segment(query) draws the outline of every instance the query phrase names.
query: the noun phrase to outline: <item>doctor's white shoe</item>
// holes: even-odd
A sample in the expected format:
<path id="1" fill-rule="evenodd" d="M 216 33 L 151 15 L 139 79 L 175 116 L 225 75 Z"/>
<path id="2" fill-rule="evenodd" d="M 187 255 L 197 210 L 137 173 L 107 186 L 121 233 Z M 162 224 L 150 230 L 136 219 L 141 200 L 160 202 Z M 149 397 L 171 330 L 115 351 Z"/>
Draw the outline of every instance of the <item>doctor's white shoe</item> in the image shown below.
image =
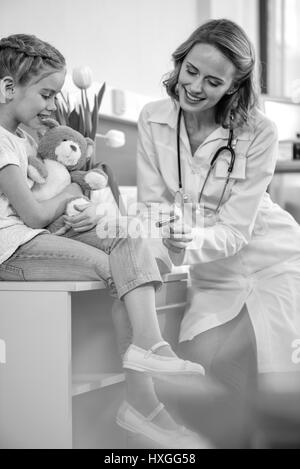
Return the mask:
<path id="1" fill-rule="evenodd" d="M 206 370 L 199 364 L 175 357 L 164 356 L 153 353 L 159 348 L 169 344 L 165 341 L 161 341 L 154 345 L 148 351 L 132 344 L 130 345 L 125 353 L 123 361 L 123 367 L 137 371 L 144 372 L 154 375 L 158 374 L 171 375 L 185 374 L 188 375 L 204 375 Z"/>
<path id="2" fill-rule="evenodd" d="M 212 449 L 213 447 L 205 438 L 193 432 L 182 426 L 178 426 L 178 429 L 174 430 L 167 430 L 153 423 L 153 420 L 165 406 L 161 403 L 157 406 L 151 414 L 146 417 L 131 406 L 128 402 L 124 401 L 118 411 L 116 421 L 119 426 L 126 430 L 136 434 L 142 436 L 151 441 L 160 448 L 189 449 Z"/>

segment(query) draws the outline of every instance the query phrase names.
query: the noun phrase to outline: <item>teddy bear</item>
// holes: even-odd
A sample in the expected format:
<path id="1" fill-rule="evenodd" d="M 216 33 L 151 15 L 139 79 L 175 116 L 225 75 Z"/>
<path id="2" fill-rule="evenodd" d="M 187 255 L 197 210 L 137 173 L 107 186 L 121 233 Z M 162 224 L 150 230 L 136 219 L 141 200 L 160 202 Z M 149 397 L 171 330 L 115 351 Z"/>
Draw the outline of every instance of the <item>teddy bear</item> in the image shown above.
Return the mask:
<path id="1" fill-rule="evenodd" d="M 94 150 L 94 142 L 89 138 L 85 137 L 80 133 L 68 126 L 61 125 L 53 119 L 43 119 L 43 124 L 46 131 L 41 137 L 38 144 L 36 154 L 29 155 L 28 160 L 28 178 L 34 183 L 31 189 L 36 199 L 39 201 L 47 200 L 57 195 L 68 185 L 72 182 L 76 182 L 82 189 L 84 195 L 80 198 L 76 197 L 67 204 L 66 210 L 66 214 L 71 216 L 77 213 L 76 206 L 83 205 L 89 203 L 90 197 L 90 191 L 102 189 L 106 187 L 108 183 L 107 165 L 100 163 L 91 168 L 91 160 Z M 68 230 L 61 216 L 47 227 L 50 232 L 59 235 L 65 234 Z M 112 191 L 115 198 L 117 190 L 115 184 L 111 176 L 110 184 L 114 186 Z"/>

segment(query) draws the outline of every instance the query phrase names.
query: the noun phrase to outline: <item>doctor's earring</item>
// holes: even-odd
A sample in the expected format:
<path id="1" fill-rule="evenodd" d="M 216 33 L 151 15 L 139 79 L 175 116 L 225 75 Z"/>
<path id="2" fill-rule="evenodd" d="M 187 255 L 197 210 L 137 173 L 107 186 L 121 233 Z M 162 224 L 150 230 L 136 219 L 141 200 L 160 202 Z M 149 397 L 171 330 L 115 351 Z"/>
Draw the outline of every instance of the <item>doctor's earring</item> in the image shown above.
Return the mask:
<path id="1" fill-rule="evenodd" d="M 179 87 L 178 82 L 175 86 L 174 90 L 176 95 L 178 96 L 179 94 Z"/>

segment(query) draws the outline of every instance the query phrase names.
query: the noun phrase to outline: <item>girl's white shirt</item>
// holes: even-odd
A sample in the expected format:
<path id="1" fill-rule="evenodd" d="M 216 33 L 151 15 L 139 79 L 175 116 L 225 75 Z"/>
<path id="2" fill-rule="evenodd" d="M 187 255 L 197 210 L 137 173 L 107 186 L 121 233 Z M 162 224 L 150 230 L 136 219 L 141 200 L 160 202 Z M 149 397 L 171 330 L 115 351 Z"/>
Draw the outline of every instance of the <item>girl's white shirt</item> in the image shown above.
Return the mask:
<path id="1" fill-rule="evenodd" d="M 182 263 L 190 265 L 191 286 L 186 311 L 181 326 L 180 341 L 190 340 L 201 332 L 222 324 L 234 318 L 246 303 L 255 332 L 258 351 L 258 365 L 260 371 L 285 371 L 295 366 L 291 360 L 293 340 L 300 338 L 300 227 L 290 215 L 271 200 L 266 191 L 274 172 L 277 156 L 277 131 L 274 124 L 257 109 L 252 125 L 235 132 L 236 146 L 236 162 L 218 216 L 215 212 L 227 175 L 227 157 L 221 157 L 211 175 L 205 188 L 202 200 L 202 209 L 197 226 L 193 230 L 193 240 L 187 247 Z M 139 132 L 137 157 L 138 201 L 147 204 L 154 202 L 172 205 L 178 186 L 178 177 L 176 135 L 178 105 L 169 99 L 147 104 L 142 111 L 138 123 Z M 197 201 L 212 158 L 218 148 L 227 144 L 228 130 L 219 127 L 209 135 L 192 156 L 184 119 L 181 120 L 181 162 L 184 191 L 193 202 Z"/>
<path id="2" fill-rule="evenodd" d="M 16 213 L 14 209 L 10 204 L 8 198 L 0 190 L 0 265 L 6 260 L 22 245 L 32 239 L 40 233 L 46 231 L 42 229 L 33 229 L 24 224 L 24 223 Z M 15 135 L 0 126 L 0 170 L 6 166 L 12 164 L 18 166 L 28 183 L 29 188 L 31 183 L 27 180 L 28 154 L 28 150 L 33 145 L 31 137 L 25 132 L 19 129 Z"/>

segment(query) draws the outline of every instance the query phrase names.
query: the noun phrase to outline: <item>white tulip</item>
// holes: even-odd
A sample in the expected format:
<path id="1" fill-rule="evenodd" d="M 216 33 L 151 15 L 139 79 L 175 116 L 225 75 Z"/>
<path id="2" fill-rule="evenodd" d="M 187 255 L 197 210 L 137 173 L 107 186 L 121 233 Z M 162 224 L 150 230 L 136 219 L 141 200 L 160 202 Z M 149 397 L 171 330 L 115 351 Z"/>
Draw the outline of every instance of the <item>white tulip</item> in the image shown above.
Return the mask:
<path id="1" fill-rule="evenodd" d="M 111 147 L 115 148 L 123 146 L 125 143 L 125 136 L 124 132 L 116 130 L 111 130 L 106 133 L 106 144 Z"/>
<path id="2" fill-rule="evenodd" d="M 105 141 L 106 145 L 115 148 L 122 147 L 125 143 L 125 133 L 121 131 L 112 129 L 108 131 L 105 135 L 97 133 L 96 136 L 97 137 L 105 139 Z"/>
<path id="3" fill-rule="evenodd" d="M 92 77 L 92 70 L 87 66 L 80 66 L 82 67 L 77 67 L 73 69 L 73 73 L 72 76 L 74 84 L 79 88 L 83 90 L 87 89 L 91 86 L 93 78 Z"/>

